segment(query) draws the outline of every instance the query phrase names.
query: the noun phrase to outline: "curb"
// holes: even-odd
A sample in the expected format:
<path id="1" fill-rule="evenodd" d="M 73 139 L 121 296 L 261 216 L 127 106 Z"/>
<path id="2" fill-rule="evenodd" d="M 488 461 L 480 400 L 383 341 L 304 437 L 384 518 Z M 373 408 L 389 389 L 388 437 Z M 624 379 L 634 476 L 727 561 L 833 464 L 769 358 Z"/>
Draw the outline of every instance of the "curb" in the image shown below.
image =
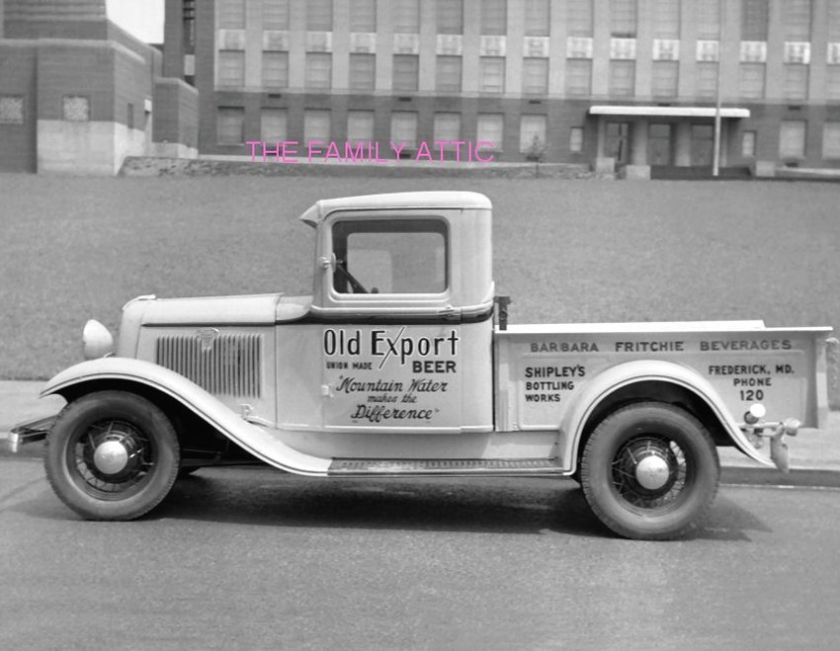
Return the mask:
<path id="1" fill-rule="evenodd" d="M 840 471 L 830 470 L 794 468 L 787 474 L 771 468 L 738 466 L 726 466 L 721 468 L 720 484 L 730 486 L 757 486 L 803 488 L 819 488 L 840 489 Z"/>

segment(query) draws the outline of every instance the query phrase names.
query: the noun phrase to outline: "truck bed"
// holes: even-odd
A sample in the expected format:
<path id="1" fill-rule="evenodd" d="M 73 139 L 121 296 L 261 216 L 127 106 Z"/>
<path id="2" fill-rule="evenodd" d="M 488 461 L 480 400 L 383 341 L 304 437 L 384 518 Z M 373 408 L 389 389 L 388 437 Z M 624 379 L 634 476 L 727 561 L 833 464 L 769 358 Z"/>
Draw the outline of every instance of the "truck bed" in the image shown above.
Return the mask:
<path id="1" fill-rule="evenodd" d="M 650 362 L 650 380 L 656 380 L 658 363 L 665 362 L 691 369 L 704 378 L 718 394 L 736 421 L 756 402 L 767 406 L 767 421 L 780 421 L 790 417 L 798 418 L 806 427 L 820 427 L 827 415 L 824 344 L 832 328 L 822 327 L 788 328 L 767 327 L 761 320 L 742 321 L 513 325 L 494 333 L 497 368 L 497 428 L 505 430 L 541 430 L 557 426 L 568 409 L 593 379 L 623 364 Z"/>

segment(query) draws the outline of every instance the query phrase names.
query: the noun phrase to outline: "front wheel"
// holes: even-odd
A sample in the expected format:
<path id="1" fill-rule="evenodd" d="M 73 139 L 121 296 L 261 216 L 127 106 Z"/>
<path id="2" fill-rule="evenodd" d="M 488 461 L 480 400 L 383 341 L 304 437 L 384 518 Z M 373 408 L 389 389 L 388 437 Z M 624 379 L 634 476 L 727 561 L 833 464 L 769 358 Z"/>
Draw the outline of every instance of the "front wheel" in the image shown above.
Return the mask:
<path id="1" fill-rule="evenodd" d="M 179 449 L 177 437 L 170 422 L 159 408 L 141 396 L 124 391 L 105 391 L 89 394 L 67 405 L 56 421 L 48 437 L 45 462 L 47 478 L 58 496 L 69 507 L 89 520 L 128 520 L 140 517 L 158 505 L 168 493 L 176 479 L 179 467 Z"/>
<path id="2" fill-rule="evenodd" d="M 663 403 L 642 403 L 621 408 L 603 420 L 594 430 L 585 447 L 580 466 L 581 481 L 586 499 L 596 516 L 612 531 L 624 537 L 640 539 L 669 539 L 683 536 L 698 525 L 706 515 L 717 492 L 720 472 L 717 452 L 709 433 L 697 419 L 682 409 Z"/>

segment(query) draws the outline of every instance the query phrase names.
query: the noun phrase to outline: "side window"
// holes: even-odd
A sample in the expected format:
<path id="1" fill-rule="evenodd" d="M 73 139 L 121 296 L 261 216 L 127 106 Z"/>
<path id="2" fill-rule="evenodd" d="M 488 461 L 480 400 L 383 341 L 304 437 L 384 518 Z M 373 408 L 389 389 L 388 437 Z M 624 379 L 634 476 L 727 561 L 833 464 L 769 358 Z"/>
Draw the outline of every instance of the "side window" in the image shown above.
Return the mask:
<path id="1" fill-rule="evenodd" d="M 444 292 L 447 287 L 447 228 L 445 222 L 433 219 L 398 220 L 365 220 L 336 222 L 332 231 L 335 260 L 333 287 L 339 294 L 381 293 L 386 294 L 434 294 Z"/>

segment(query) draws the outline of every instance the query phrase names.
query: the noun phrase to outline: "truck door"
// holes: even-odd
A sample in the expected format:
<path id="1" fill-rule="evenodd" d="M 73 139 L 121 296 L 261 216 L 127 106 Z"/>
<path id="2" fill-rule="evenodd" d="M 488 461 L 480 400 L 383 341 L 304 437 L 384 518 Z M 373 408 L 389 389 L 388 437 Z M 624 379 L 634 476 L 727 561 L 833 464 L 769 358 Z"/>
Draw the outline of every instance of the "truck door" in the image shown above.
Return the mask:
<path id="1" fill-rule="evenodd" d="M 492 430 L 492 381 L 491 360 L 492 320 L 490 314 L 465 319 L 460 309 L 452 304 L 452 264 L 448 220 L 439 215 L 397 215 L 338 218 L 329 227 L 329 255 L 321 259 L 332 303 L 338 307 L 337 315 L 323 324 L 321 349 L 323 374 L 324 422 L 326 430 L 454 433 Z"/>

